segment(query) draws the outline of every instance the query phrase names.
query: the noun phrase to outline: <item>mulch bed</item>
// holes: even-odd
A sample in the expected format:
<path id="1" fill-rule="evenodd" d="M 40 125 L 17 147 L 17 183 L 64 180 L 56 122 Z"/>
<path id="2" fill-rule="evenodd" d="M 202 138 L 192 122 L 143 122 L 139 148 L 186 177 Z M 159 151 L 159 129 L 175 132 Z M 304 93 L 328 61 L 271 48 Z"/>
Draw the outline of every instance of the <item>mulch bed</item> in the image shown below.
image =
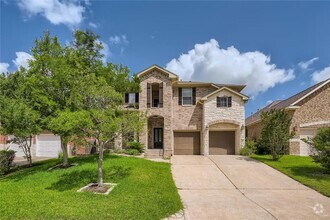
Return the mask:
<path id="1" fill-rule="evenodd" d="M 99 186 L 99 185 L 95 183 L 95 184 L 90 185 L 89 187 L 84 190 L 85 191 L 100 193 L 105 193 L 109 190 L 108 189 L 112 187 L 111 185 L 105 185 Z"/>
<path id="2" fill-rule="evenodd" d="M 96 194 L 99 194 L 108 195 L 113 189 L 117 184 L 113 183 L 104 183 L 104 184 L 100 186 L 96 183 L 91 183 L 83 187 L 76 192 L 92 192 Z"/>

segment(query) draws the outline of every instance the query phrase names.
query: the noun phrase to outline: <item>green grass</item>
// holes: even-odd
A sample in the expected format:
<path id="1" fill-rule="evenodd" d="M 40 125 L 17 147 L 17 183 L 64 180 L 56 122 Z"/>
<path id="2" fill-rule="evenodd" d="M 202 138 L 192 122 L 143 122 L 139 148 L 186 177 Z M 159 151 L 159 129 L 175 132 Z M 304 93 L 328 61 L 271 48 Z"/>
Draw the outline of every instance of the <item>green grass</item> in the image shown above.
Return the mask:
<path id="1" fill-rule="evenodd" d="M 137 158 L 131 158 L 106 155 L 104 162 L 104 181 L 118 184 L 109 195 L 99 195 L 88 192 L 76 193 L 77 190 L 91 182 L 97 182 L 97 157 L 93 156 L 80 158 L 71 158 L 69 162 L 78 163 L 78 166 L 62 169 L 47 171 L 47 169 L 60 162 L 56 159 L 42 162 L 31 168 L 22 169 L 0 178 L 0 211 L 1 219 L 161 219 L 177 212 L 183 207 L 171 174 L 170 164 L 166 163 L 159 163 Z"/>
<path id="2" fill-rule="evenodd" d="M 252 158 L 262 162 L 274 168 L 296 180 L 305 185 L 310 187 L 323 194 L 330 197 L 330 175 L 325 173 L 325 169 L 318 164 L 314 162 L 311 157 L 296 156 L 290 155 L 286 155 L 282 157 L 279 161 L 273 161 L 270 155 L 253 155 Z"/>

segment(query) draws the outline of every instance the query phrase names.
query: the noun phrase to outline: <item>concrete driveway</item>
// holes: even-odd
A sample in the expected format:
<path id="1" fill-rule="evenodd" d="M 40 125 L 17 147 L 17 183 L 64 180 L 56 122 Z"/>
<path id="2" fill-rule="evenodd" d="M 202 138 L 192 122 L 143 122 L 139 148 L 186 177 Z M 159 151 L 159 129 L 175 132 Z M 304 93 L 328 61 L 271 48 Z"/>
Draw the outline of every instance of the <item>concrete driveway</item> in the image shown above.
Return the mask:
<path id="1" fill-rule="evenodd" d="M 173 176 L 183 202 L 185 209 L 185 219 L 263 219 L 330 219 L 330 199 L 303 185 L 270 167 L 260 162 L 245 157 L 233 155 L 234 156 L 173 156 L 171 159 Z"/>

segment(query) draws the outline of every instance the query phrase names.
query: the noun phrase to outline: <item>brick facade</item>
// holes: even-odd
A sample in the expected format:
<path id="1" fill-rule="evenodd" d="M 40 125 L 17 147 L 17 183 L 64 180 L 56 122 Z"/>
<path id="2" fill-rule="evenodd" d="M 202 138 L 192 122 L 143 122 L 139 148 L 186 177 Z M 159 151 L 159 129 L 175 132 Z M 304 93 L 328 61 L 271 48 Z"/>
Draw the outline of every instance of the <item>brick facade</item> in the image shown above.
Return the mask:
<path id="1" fill-rule="evenodd" d="M 151 71 L 151 72 L 140 77 L 141 82 L 140 84 L 141 88 L 141 92 L 139 94 L 139 110 L 147 112 L 148 120 L 153 120 L 152 117 L 155 116 L 162 117 L 164 122 L 163 123 L 163 127 L 164 141 L 163 145 L 164 149 L 164 156 L 171 156 L 173 149 L 172 119 L 172 82 L 170 78 L 165 73 L 158 71 Z M 155 107 L 147 108 L 147 84 L 149 83 L 151 84 L 156 83 L 158 84 L 163 83 L 163 103 L 164 103 L 162 108 L 153 108 Z M 153 128 L 148 128 L 148 122 L 145 127 L 144 132 L 140 136 L 140 141 L 149 149 L 154 148 L 150 144 L 152 143 L 153 137 L 148 136 Z"/>
<path id="2" fill-rule="evenodd" d="M 153 128 L 158 127 L 164 128 L 164 156 L 167 157 L 173 155 L 174 149 L 174 131 L 197 131 L 201 132 L 201 153 L 207 155 L 208 153 L 208 131 L 206 127 L 211 125 L 211 129 L 220 130 L 234 130 L 236 133 L 236 148 L 235 153 L 239 153 L 239 148 L 244 145 L 245 137 L 244 125 L 245 123 L 244 117 L 245 113 L 244 106 L 245 102 L 242 97 L 232 92 L 226 90 L 222 90 L 213 96 L 209 97 L 206 101 L 201 99 L 220 88 L 210 85 L 212 84 L 190 85 L 186 85 L 182 86 L 178 85 L 178 78 L 174 79 L 169 77 L 167 73 L 155 68 L 140 75 L 141 84 L 141 91 L 139 95 L 139 110 L 147 112 L 148 120 L 143 133 L 140 136 L 139 140 L 146 145 L 146 149 L 152 149 L 154 137 L 153 134 Z M 147 107 L 147 84 L 163 83 L 163 107 Z M 196 88 L 196 105 L 185 106 L 179 104 L 179 87 Z M 224 108 L 216 108 L 216 96 L 232 96 L 232 107 Z"/>
<path id="3" fill-rule="evenodd" d="M 292 121 L 291 129 L 295 129 L 295 137 L 299 137 L 300 133 L 301 125 L 309 123 L 325 121 L 330 121 L 330 83 L 328 84 L 297 104 L 301 107 L 294 111 Z"/>
<path id="4" fill-rule="evenodd" d="M 328 83 L 311 94 L 296 104 L 297 109 L 292 109 L 288 111 L 292 118 L 292 122 L 289 130 L 294 132 L 294 138 L 289 141 L 290 148 L 289 150 L 290 154 L 299 155 L 306 155 L 307 150 L 302 148 L 306 148 L 306 144 L 303 143 L 301 139 L 305 134 L 301 134 L 301 129 L 306 129 L 310 128 L 311 132 L 310 131 L 311 136 L 315 135 L 318 128 L 322 127 L 326 127 L 330 126 L 330 108 L 327 106 L 330 106 L 330 83 Z M 256 140 L 260 138 L 262 126 L 260 121 L 247 126 L 247 137 Z"/>

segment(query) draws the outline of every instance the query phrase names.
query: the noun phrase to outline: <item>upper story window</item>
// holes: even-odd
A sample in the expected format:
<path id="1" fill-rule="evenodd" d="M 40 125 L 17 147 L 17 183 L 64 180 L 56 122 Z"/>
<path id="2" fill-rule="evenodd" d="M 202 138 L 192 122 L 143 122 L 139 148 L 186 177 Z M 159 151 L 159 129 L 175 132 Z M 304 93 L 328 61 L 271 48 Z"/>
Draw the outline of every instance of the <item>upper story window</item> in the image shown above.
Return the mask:
<path id="1" fill-rule="evenodd" d="M 179 88 L 179 91 L 178 104 L 181 105 L 185 106 L 194 105 L 196 104 L 196 88 Z"/>
<path id="2" fill-rule="evenodd" d="M 153 107 L 159 107 L 159 108 L 163 107 L 163 83 L 148 83 L 147 86 L 147 106 L 148 108 Z"/>
<path id="3" fill-rule="evenodd" d="M 221 97 L 217 97 L 217 107 L 231 107 L 232 105 L 232 97 L 223 96 Z"/>
<path id="4" fill-rule="evenodd" d="M 185 105 L 192 105 L 192 88 L 182 88 L 182 104 Z"/>
<path id="5" fill-rule="evenodd" d="M 134 105 L 132 104 L 137 104 L 139 101 L 139 93 L 126 93 L 125 96 L 125 104 Z"/>

